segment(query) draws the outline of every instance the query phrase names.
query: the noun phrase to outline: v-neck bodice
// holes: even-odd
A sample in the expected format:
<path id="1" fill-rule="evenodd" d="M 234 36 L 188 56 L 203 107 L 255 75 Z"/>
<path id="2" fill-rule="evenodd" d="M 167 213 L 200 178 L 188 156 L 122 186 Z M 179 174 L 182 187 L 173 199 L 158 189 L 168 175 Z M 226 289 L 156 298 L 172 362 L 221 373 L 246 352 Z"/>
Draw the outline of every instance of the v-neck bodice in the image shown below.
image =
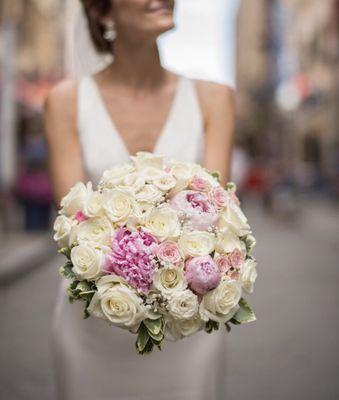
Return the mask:
<path id="1" fill-rule="evenodd" d="M 124 141 L 107 109 L 94 78 L 88 76 L 79 81 L 78 94 L 78 133 L 82 147 L 84 168 L 89 178 L 96 183 L 104 170 L 109 168 L 113 165 L 128 161 L 129 153 Z M 153 152 L 170 158 L 174 158 L 185 161 L 201 162 L 203 143 L 203 122 L 195 87 L 193 81 L 181 76 L 168 115 L 161 131 L 158 136 Z"/>

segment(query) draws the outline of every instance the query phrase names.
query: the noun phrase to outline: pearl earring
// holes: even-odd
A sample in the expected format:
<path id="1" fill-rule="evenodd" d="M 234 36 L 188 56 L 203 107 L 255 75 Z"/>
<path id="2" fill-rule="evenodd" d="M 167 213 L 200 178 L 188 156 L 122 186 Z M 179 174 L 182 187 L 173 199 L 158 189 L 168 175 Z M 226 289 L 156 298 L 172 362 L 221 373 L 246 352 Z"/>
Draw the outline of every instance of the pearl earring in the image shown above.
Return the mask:
<path id="1" fill-rule="evenodd" d="M 113 42 L 116 38 L 117 37 L 117 33 L 115 28 L 115 24 L 113 20 L 111 20 L 105 24 L 105 30 L 103 36 L 104 39 L 109 42 Z"/>

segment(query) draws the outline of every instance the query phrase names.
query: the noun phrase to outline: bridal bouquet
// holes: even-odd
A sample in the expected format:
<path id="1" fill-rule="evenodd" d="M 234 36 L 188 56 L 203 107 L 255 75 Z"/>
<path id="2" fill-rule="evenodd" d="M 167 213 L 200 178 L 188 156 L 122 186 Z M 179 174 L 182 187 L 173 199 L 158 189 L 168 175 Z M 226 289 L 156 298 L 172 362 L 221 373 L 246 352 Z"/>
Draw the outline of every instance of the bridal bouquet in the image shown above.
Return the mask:
<path id="1" fill-rule="evenodd" d="M 257 275 L 256 262 L 251 254 L 255 241 L 246 218 L 241 209 L 234 184 L 229 182 L 224 189 L 219 183 L 217 173 L 210 173 L 197 164 L 164 159 L 160 156 L 142 152 L 131 158 L 131 163 L 116 166 L 104 172 L 96 190 L 91 183 L 77 183 L 61 201 L 61 208 L 54 224 L 55 233 L 54 238 L 61 248 L 60 252 L 68 258 L 60 273 L 70 281 L 68 292 L 71 301 L 78 300 L 84 302 L 84 315 L 100 318 L 114 326 L 122 328 L 136 334 L 136 348 L 138 353 L 142 354 L 151 352 L 155 344 L 160 350 L 164 339 L 175 341 L 204 330 L 209 333 L 223 325 L 226 330 L 230 331 L 230 324 L 240 324 L 255 320 L 255 314 L 242 296 L 243 292 L 251 293 Z"/>

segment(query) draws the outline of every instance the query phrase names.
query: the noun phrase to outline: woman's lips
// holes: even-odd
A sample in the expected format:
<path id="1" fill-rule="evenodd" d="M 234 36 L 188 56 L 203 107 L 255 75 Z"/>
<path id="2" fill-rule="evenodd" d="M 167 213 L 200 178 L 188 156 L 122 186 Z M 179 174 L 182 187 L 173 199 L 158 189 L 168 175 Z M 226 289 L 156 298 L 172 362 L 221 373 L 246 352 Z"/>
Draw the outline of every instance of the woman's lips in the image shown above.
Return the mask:
<path id="1" fill-rule="evenodd" d="M 159 4 L 155 4 L 150 6 L 147 12 L 160 14 L 165 14 L 172 13 L 172 9 L 168 3 L 161 3 Z"/>

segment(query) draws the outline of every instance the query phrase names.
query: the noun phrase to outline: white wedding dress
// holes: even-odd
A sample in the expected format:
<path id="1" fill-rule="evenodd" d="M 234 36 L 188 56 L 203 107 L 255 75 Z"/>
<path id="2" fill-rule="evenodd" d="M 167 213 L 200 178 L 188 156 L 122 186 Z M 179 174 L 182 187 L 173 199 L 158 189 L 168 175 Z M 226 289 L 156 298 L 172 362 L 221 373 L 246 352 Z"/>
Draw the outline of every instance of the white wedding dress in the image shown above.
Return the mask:
<path id="1" fill-rule="evenodd" d="M 178 342 L 165 342 L 161 352 L 156 347 L 151 355 L 141 356 L 137 354 L 134 345 L 136 336 L 122 329 L 110 326 L 104 321 L 91 317 L 85 321 L 82 317 L 82 304 L 69 304 L 66 292 L 66 280 L 61 285 L 55 314 L 53 330 L 53 349 L 56 365 L 58 400 L 215 400 L 223 399 L 222 390 L 225 379 L 225 352 L 226 332 L 222 325 L 219 331 L 208 335 L 204 331 Z M 78 91 L 78 132 L 82 146 L 84 167 L 92 181 L 96 183 L 104 170 L 115 164 L 126 162 L 129 155 L 126 147 L 107 111 L 95 82 L 92 77 L 85 77 L 80 81 Z M 190 79 L 180 78 L 177 90 L 169 115 L 154 150 L 155 153 L 181 160 L 198 162 L 202 160 L 203 140 L 203 122 L 194 83 Z"/>

